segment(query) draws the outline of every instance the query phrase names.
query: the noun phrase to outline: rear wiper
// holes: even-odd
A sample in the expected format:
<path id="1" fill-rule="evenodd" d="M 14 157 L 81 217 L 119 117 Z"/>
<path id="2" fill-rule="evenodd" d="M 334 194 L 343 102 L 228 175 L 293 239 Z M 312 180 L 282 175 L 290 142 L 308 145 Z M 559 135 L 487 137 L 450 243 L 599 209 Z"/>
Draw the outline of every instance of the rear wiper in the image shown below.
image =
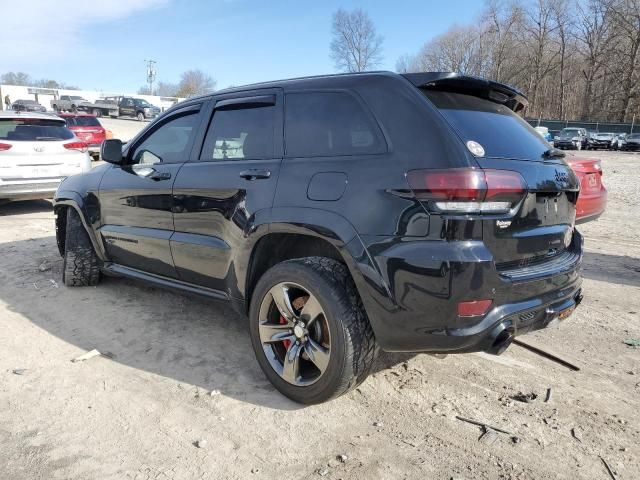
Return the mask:
<path id="1" fill-rule="evenodd" d="M 544 159 L 563 158 L 565 157 L 565 152 L 559 149 L 555 148 L 550 148 L 543 153 L 542 156 Z"/>
<path id="2" fill-rule="evenodd" d="M 36 140 L 39 141 L 56 141 L 61 140 L 57 137 L 49 137 L 43 136 L 45 137 L 36 137 Z"/>

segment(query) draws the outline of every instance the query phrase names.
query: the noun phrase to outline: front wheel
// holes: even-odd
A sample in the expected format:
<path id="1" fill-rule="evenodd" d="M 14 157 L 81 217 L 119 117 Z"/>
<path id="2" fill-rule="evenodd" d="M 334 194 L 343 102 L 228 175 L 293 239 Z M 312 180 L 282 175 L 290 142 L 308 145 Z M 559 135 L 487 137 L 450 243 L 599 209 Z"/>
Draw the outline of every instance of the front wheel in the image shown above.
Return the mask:
<path id="1" fill-rule="evenodd" d="M 282 394 L 299 403 L 312 404 L 323 402 L 348 392 L 367 377 L 377 355 L 376 341 L 356 288 L 345 265 L 332 259 L 321 257 L 309 257 L 282 262 L 274 266 L 261 277 L 253 293 L 249 313 L 251 342 L 259 364 L 270 381 Z"/>
<path id="2" fill-rule="evenodd" d="M 89 236 L 82 223 L 79 215 L 74 208 L 68 206 L 67 211 L 65 238 L 64 245 L 63 278 L 64 284 L 68 286 L 93 286 L 98 284 L 100 275 L 99 261 L 95 252 Z"/>
<path id="3" fill-rule="evenodd" d="M 145 118 L 144 114 L 141 112 L 140 111 L 137 115 L 137 120 L 139 121 L 143 121 Z"/>
<path id="4" fill-rule="evenodd" d="M 95 117 L 100 118 L 102 115 L 102 111 L 99 109 L 93 109 L 93 112 L 92 112 Z"/>

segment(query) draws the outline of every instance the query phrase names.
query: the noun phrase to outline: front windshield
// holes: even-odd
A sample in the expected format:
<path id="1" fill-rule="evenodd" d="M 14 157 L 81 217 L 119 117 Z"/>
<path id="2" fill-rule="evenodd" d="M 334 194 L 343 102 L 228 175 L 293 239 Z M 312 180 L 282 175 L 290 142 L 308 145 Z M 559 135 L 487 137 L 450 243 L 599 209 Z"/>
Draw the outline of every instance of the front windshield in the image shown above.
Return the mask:
<path id="1" fill-rule="evenodd" d="M 73 100 L 84 100 L 84 98 L 80 96 L 70 96 L 70 99 Z"/>
<path id="2" fill-rule="evenodd" d="M 148 102 L 145 100 L 139 99 L 135 99 L 134 102 L 136 105 L 146 107 L 151 107 L 152 105 Z"/>

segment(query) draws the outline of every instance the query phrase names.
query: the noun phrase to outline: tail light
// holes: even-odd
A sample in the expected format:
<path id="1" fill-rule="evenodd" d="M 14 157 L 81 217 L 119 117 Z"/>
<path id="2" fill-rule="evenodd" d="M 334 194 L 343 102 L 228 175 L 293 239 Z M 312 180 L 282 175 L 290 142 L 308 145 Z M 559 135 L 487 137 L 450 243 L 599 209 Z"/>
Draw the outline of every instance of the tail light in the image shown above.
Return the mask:
<path id="1" fill-rule="evenodd" d="M 0 151 L 4 151 L 8 150 L 13 147 L 12 146 L 11 144 L 1 143 L 0 144 Z"/>
<path id="2" fill-rule="evenodd" d="M 477 213 L 499 214 L 509 212 L 521 201 L 527 191 L 527 186 L 521 175 L 514 171 L 500 170 L 452 169 L 448 170 L 415 170 L 407 173 L 407 180 L 417 199 L 426 203 L 430 210 L 440 213 L 466 214 Z"/>
<path id="3" fill-rule="evenodd" d="M 63 144 L 65 148 L 71 150 L 77 150 L 84 153 L 88 150 L 88 145 L 84 142 L 70 142 L 70 143 Z"/>

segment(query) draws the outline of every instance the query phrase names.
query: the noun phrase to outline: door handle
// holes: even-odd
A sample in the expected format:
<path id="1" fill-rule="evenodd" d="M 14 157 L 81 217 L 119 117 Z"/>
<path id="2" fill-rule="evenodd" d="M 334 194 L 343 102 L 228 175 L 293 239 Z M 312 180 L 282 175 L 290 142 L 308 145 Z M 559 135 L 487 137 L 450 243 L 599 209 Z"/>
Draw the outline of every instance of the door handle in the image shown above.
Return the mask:
<path id="1" fill-rule="evenodd" d="M 251 169 L 240 172 L 239 176 L 244 179 L 252 181 L 253 180 L 262 179 L 266 179 L 270 178 L 271 172 L 267 170 L 254 169 Z"/>
<path id="2" fill-rule="evenodd" d="M 171 172 L 160 172 L 151 167 L 143 166 L 133 167 L 133 171 L 139 176 L 151 179 L 155 181 L 167 180 L 171 178 Z"/>
<path id="3" fill-rule="evenodd" d="M 155 171 L 147 178 L 157 181 L 165 180 L 169 180 L 171 177 L 171 173 L 169 172 L 161 172 Z"/>

